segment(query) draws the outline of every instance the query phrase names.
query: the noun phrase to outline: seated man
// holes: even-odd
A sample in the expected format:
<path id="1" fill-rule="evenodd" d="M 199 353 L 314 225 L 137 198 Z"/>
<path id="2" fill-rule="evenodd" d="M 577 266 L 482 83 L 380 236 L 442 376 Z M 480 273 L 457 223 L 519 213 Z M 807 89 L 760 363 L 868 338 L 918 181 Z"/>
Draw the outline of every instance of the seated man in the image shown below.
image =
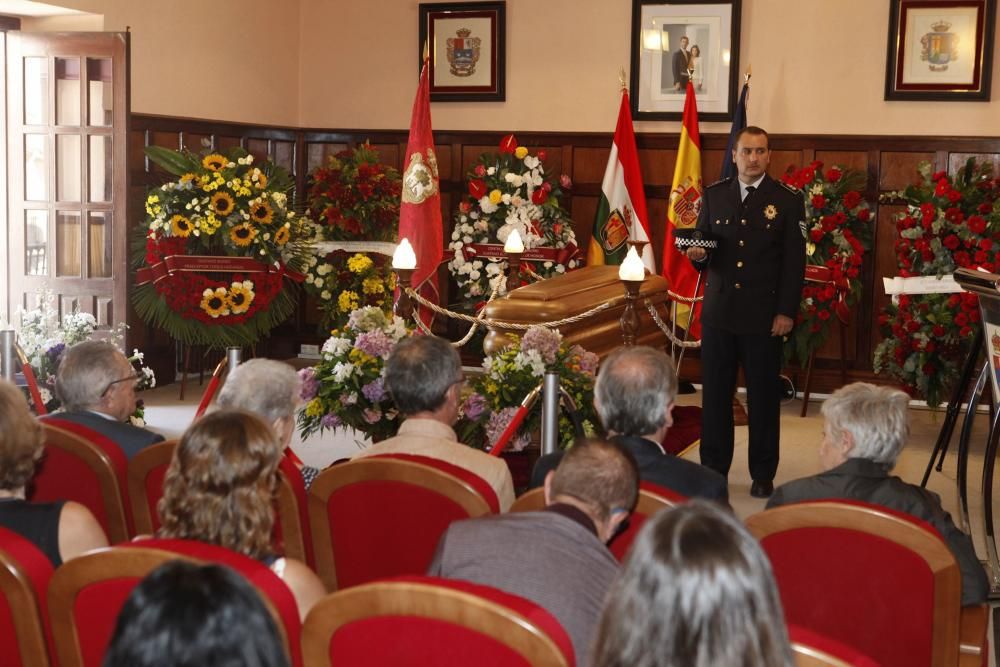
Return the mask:
<path id="1" fill-rule="evenodd" d="M 819 460 L 824 471 L 815 476 L 792 481 L 779 487 L 767 503 L 768 508 L 796 502 L 827 499 L 850 499 L 883 506 L 912 515 L 929 523 L 940 533 L 959 563 L 962 579 L 962 605 L 985 603 L 989 587 L 984 570 L 976 556 L 970 538 L 955 526 L 949 514 L 943 510 L 939 495 L 889 475 L 909 435 L 908 410 L 909 397 L 903 391 L 859 382 L 842 387 L 823 403 L 821 410 L 825 420 L 824 436 L 819 449 Z"/>
<path id="2" fill-rule="evenodd" d="M 509 468 L 503 460 L 459 443 L 452 426 L 458 419 L 461 402 L 461 389 L 464 382 L 459 355 L 448 341 L 433 336 L 414 336 L 398 342 L 386 363 L 385 374 L 386 387 L 400 413 L 405 419 L 396 436 L 364 449 L 352 458 L 395 453 L 425 456 L 442 460 L 474 473 L 485 480 L 496 492 L 501 511 L 506 511 L 514 501 L 513 484 Z"/>
<path id="3" fill-rule="evenodd" d="M 645 346 L 633 346 L 616 349 L 601 364 L 596 381 L 594 405 L 610 439 L 626 448 L 637 460 L 641 480 L 672 490 L 687 497 L 700 497 L 717 501 L 728 506 L 728 487 L 726 479 L 718 473 L 704 466 L 666 453 L 661 444 L 672 422 L 671 413 L 677 393 L 677 377 L 671 361 L 664 352 Z M 532 473 L 531 488 L 540 486 L 547 473 L 557 465 L 562 454 L 558 452 L 540 457 Z"/>
<path id="4" fill-rule="evenodd" d="M 547 610 L 563 625 L 574 646 L 577 666 L 589 665 L 589 652 L 608 590 L 618 571 L 618 564 L 605 545 L 617 531 L 637 500 L 638 473 L 635 462 L 627 450 L 614 443 L 597 439 L 581 440 L 566 451 L 557 468 L 547 474 L 544 482 L 546 510 L 507 514 L 452 523 L 441 540 L 428 574 L 492 586 L 533 601 Z"/>
<path id="5" fill-rule="evenodd" d="M 56 419 L 77 423 L 101 434 L 115 442 L 129 459 L 144 447 L 164 440 L 163 436 L 128 423 L 128 418 L 136 409 L 135 387 L 138 380 L 137 374 L 125 355 L 112 344 L 102 341 L 83 341 L 65 350 L 57 372 L 55 390 L 62 403 L 62 410 L 52 415 Z"/>
<path id="6" fill-rule="evenodd" d="M 295 370 L 288 363 L 262 358 L 248 360 L 230 371 L 216 401 L 220 408 L 245 411 L 258 416 L 271 426 L 278 438 L 285 452 L 300 470 L 307 490 L 320 471 L 310 466 L 304 466 L 289 448 L 296 424 L 296 411 L 300 398 L 300 380 Z"/>

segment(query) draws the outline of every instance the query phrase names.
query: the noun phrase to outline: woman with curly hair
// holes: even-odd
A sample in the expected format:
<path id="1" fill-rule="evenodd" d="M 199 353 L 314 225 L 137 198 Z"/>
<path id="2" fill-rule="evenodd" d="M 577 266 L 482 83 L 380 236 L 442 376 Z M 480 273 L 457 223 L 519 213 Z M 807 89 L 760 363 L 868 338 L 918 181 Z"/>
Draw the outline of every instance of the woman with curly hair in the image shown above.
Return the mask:
<path id="1" fill-rule="evenodd" d="M 608 598 L 601 621 L 592 665 L 596 667 L 792 667 L 794 662 L 783 614 L 770 564 L 758 543 L 735 517 L 708 501 L 695 500 L 661 512 L 644 525 Z"/>
<path id="2" fill-rule="evenodd" d="M 0 380 L 0 526 L 19 534 L 37 546 L 49 559 L 54 567 L 89 550 L 108 546 L 108 541 L 102 528 L 91 512 L 83 505 L 70 501 L 59 501 L 51 503 L 31 503 L 25 500 L 25 489 L 34 474 L 37 462 L 43 457 L 43 428 L 31 413 L 23 394 L 15 386 L 4 380 Z"/>
<path id="3" fill-rule="evenodd" d="M 228 410 L 221 410 L 205 416 L 189 427 L 182 437 L 164 479 L 164 493 L 157 507 L 162 521 L 158 537 L 198 540 L 227 548 L 260 561 L 268 566 L 289 586 L 297 602 L 301 618 L 326 593 L 321 581 L 306 565 L 296 560 L 277 556 L 273 551 L 272 536 L 274 523 L 273 504 L 282 449 L 272 429 L 260 419 L 248 413 Z"/>

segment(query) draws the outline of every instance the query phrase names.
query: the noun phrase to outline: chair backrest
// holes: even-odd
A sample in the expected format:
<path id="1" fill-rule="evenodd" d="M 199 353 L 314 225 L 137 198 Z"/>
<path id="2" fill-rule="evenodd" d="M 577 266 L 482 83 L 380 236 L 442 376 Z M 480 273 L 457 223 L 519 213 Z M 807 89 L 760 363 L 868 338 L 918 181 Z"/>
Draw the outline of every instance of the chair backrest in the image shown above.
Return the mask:
<path id="1" fill-rule="evenodd" d="M 687 498 L 667 488 L 643 481 L 640 486 L 636 507 L 628 517 L 628 524 L 626 528 L 615 536 L 608 545 L 610 551 L 619 561 L 623 561 L 644 523 L 655 514 L 661 510 L 685 502 Z"/>
<path id="2" fill-rule="evenodd" d="M 529 490 L 517 497 L 511 506 L 508 512 L 526 512 L 543 510 L 545 506 L 544 487 L 538 487 Z"/>
<path id="3" fill-rule="evenodd" d="M 486 480 L 473 472 L 444 460 L 422 455 L 398 453 L 391 453 L 378 455 L 372 458 L 385 458 L 409 461 L 426 465 L 448 473 L 466 483 L 474 490 L 487 502 L 491 513 L 500 513 L 499 499 L 495 491 Z"/>
<path id="4" fill-rule="evenodd" d="M 143 535 L 152 535 L 160 528 L 160 522 L 157 505 L 163 494 L 163 484 L 166 472 L 177 446 L 177 440 L 167 440 L 144 448 L 138 452 L 127 463 L 128 493 L 136 534 Z"/>
<path id="5" fill-rule="evenodd" d="M 308 564 L 311 568 L 315 568 L 315 564 L 308 511 L 308 497 L 301 473 L 289 456 L 283 456 L 280 463 L 279 483 L 275 503 L 275 529 L 274 537 L 276 545 L 280 547 L 279 552 Z"/>
<path id="6" fill-rule="evenodd" d="M 572 644 L 566 632 L 552 615 L 530 601 L 490 587 L 432 577 L 402 577 L 365 584 L 328 595 L 311 610 L 303 626 L 303 652 L 306 664 L 316 667 L 344 664 L 372 667 L 463 666 L 492 667 L 524 665 L 571 666 L 575 664 Z"/>
<path id="7" fill-rule="evenodd" d="M 822 501 L 787 505 L 750 516 L 745 523 L 761 543 L 772 564 L 788 622 L 816 632 L 847 645 L 885 665 L 905 665 L 909 667 L 957 665 L 959 653 L 959 634 L 961 582 L 959 567 L 946 544 L 929 524 L 905 514 L 863 503 L 838 501 Z"/>
<path id="8" fill-rule="evenodd" d="M 423 574 L 430 564 L 440 537 L 453 521 L 490 513 L 490 506 L 470 484 L 449 473 L 427 464 L 393 458 L 369 457 L 325 469 L 314 481 L 309 492 L 309 509 L 317 571 L 329 591 L 348 587 L 391 576 Z"/>
<path id="9" fill-rule="evenodd" d="M 812 631 L 793 625 L 788 625 L 788 631 L 792 646 L 796 667 L 878 667 L 878 663 L 857 651 L 853 648 Z"/>
<path id="10" fill-rule="evenodd" d="M 4 665 L 11 667 L 44 667 L 50 664 L 49 656 L 51 648 L 46 596 L 53 569 L 51 562 L 36 546 L 18 534 L 0 527 L 0 654 Z"/>
<path id="11" fill-rule="evenodd" d="M 126 541 L 133 533 L 130 510 L 125 500 L 127 496 L 127 460 L 120 448 L 104 436 L 84 427 L 52 418 L 42 420 L 45 442 L 45 454 L 29 487 L 28 499 L 37 502 L 49 502 L 59 500 L 71 500 L 86 506 L 96 518 L 112 543 Z"/>
<path id="12" fill-rule="evenodd" d="M 274 616 L 293 665 L 301 666 L 300 625 L 294 599 L 290 590 L 268 567 L 254 560 L 220 547 L 186 540 L 151 539 L 128 543 L 92 552 L 67 562 L 56 571 L 49 588 L 49 605 L 55 645 L 61 667 L 100 667 L 112 637 L 117 617 L 131 591 L 152 570 L 166 562 L 180 559 L 198 563 L 217 563 L 227 565 L 241 574 L 256 587 L 266 605 Z"/>

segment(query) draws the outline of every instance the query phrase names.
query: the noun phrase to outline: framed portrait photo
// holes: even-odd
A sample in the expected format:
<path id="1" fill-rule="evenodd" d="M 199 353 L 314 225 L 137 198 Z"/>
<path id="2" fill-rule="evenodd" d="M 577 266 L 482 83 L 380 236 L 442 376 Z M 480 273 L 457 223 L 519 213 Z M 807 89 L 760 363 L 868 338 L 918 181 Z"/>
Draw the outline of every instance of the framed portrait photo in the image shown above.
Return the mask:
<path id="1" fill-rule="evenodd" d="M 681 120 L 688 80 L 694 85 L 700 121 L 726 121 L 732 119 L 737 99 L 741 0 L 705 0 L 698 2 L 667 0 L 633 0 L 631 47 L 630 94 L 633 118 L 647 120 Z"/>
<path id="2" fill-rule="evenodd" d="M 891 0 L 887 53 L 885 100 L 989 101 L 990 93 L 996 5 L 996 0 Z"/>
<path id="3" fill-rule="evenodd" d="M 419 60 L 422 67 L 424 44 L 428 48 L 430 60 L 429 71 L 431 101 L 505 101 L 505 25 L 506 3 L 502 1 L 474 3 L 423 3 L 419 5 Z"/>

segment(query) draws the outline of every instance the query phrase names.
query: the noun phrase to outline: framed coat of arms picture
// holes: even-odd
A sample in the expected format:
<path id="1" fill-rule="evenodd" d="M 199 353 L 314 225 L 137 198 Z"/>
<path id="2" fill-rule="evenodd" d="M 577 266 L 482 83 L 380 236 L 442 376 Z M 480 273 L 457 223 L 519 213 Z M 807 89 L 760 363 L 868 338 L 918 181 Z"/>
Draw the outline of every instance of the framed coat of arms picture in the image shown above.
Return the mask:
<path id="1" fill-rule="evenodd" d="M 885 100 L 944 101 L 988 101 L 990 97 L 996 6 L 996 0 L 891 0 L 889 32 L 888 36 Z"/>
<path id="2" fill-rule="evenodd" d="M 473 3 L 420 3 L 419 8 L 419 61 L 422 66 L 425 43 L 429 51 L 430 61 L 430 98 L 432 102 L 453 101 L 505 101 L 505 32 L 506 2 Z"/>

